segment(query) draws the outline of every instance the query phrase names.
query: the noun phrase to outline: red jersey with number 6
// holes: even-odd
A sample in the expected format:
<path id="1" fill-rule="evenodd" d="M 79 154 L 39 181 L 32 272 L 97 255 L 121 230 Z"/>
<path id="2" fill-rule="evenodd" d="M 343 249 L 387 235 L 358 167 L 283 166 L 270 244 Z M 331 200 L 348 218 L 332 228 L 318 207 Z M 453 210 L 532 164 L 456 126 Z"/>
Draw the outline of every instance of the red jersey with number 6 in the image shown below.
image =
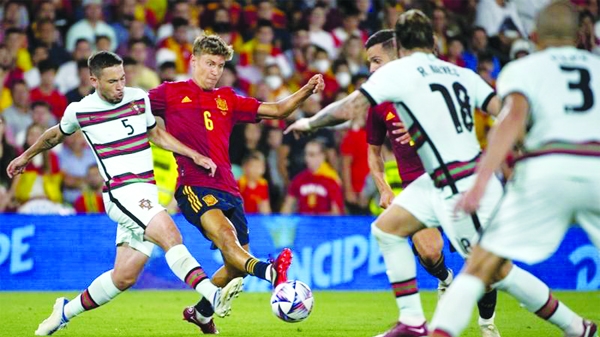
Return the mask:
<path id="1" fill-rule="evenodd" d="M 238 186 L 232 172 L 229 151 L 230 136 L 234 125 L 239 122 L 253 123 L 258 121 L 257 112 L 261 102 L 255 99 L 237 95 L 231 88 L 227 87 L 210 90 L 203 90 L 191 79 L 187 81 L 173 82 L 165 82 L 156 88 L 149 91 L 149 95 L 153 114 L 164 119 L 167 131 L 185 145 L 210 158 L 216 163 L 217 169 L 214 177 L 209 177 L 209 171 L 195 164 L 190 158 L 175 154 L 179 172 L 178 185 L 196 186 L 217 189 L 240 197 Z"/>

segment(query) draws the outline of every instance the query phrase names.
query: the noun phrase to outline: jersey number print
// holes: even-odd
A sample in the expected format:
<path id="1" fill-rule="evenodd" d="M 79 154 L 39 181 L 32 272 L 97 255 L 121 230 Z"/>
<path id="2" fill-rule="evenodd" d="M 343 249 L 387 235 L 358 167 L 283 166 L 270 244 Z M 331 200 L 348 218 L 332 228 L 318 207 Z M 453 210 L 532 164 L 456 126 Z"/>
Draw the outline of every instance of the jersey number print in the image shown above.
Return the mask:
<path id="1" fill-rule="evenodd" d="M 458 82 L 454 82 L 452 86 L 453 91 L 456 98 L 462 119 L 462 125 L 454 102 L 448 89 L 444 86 L 436 83 L 429 85 L 432 92 L 439 91 L 442 95 L 448 108 L 458 134 L 463 132 L 463 125 L 470 132 L 473 128 L 473 118 L 471 114 L 471 105 L 469 99 L 470 98 L 465 87 Z"/>
<path id="2" fill-rule="evenodd" d="M 582 92 L 583 98 L 583 102 L 581 106 L 564 106 L 565 111 L 569 112 L 578 113 L 584 113 L 593 107 L 594 103 L 594 96 L 590 86 L 591 75 L 587 69 L 579 67 L 575 67 L 561 66 L 560 69 L 564 72 L 579 72 L 579 82 L 568 82 L 568 86 L 570 90 L 578 90 Z"/>

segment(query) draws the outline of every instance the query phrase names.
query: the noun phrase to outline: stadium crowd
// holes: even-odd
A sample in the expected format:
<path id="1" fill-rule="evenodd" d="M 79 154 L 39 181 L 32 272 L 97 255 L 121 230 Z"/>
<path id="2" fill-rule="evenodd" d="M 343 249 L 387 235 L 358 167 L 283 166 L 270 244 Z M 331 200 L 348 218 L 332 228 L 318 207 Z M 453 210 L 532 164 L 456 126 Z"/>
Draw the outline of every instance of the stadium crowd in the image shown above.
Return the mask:
<path id="1" fill-rule="evenodd" d="M 535 15 L 551 0 L 250 0 L 242 1 L 176 0 L 4 0 L 0 10 L 0 212 L 45 213 L 95 213 L 104 211 L 101 193 L 103 184 L 92 153 L 81 134 L 67 138 L 63 146 L 35 158 L 23 174 L 11 180 L 6 173 L 7 164 L 61 118 L 66 106 L 93 92 L 86 60 L 94 50 L 111 50 L 123 57 L 128 86 L 150 90 L 163 82 L 189 79 L 193 40 L 202 33 L 217 34 L 234 47 L 235 56 L 226 66 L 218 86 L 231 86 L 236 92 L 265 101 L 276 101 L 294 92 L 316 73 L 323 74 L 326 85 L 325 91 L 306 100 L 291 118 L 311 116 L 328 104 L 344 97 L 362 84 L 369 74 L 364 48 L 365 39 L 380 29 L 393 28 L 398 15 L 407 9 L 419 8 L 432 18 L 438 56 L 447 61 L 474 70 L 493 86 L 500 69 L 511 60 L 530 54 L 535 48 L 531 40 Z M 232 133 L 230 156 L 247 213 L 375 214 L 379 212 L 377 190 L 369 175 L 364 120 L 355 120 L 341 128 L 320 130 L 302 139 L 283 132 L 290 120 L 237 125 Z M 173 196 L 177 179 L 177 170 L 173 155 L 153 146 L 155 173 L 161 201 L 172 212 L 178 211 Z M 600 54 L 600 26 L 597 0 L 571 0 L 581 12 L 578 47 Z M 402 189 L 393 153 L 385 153 L 387 178 L 398 193 Z M 486 133 L 493 121 L 484 114 L 476 114 L 477 135 L 484 148 Z"/>

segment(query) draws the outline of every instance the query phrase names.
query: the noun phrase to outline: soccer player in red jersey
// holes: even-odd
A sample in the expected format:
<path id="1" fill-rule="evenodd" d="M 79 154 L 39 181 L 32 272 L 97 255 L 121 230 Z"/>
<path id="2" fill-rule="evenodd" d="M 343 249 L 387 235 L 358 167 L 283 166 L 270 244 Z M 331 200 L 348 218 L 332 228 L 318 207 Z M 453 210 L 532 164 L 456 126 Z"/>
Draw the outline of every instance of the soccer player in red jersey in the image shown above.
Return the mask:
<path id="1" fill-rule="evenodd" d="M 384 164 L 381 154 L 381 148 L 387 136 L 394 139 L 397 134 L 405 132 L 393 103 L 385 102 L 369 109 L 365 127 L 367 131 L 367 142 L 369 143 L 368 160 L 372 176 L 380 193 L 380 206 L 386 208 L 391 205 L 395 195 L 390 186 L 385 179 Z M 427 272 L 438 279 L 438 291 L 441 297 L 452 281 L 453 277 L 452 271 L 446 267 L 444 256 L 442 252 L 443 240 L 440 231 L 436 228 L 426 228 L 412 235 L 413 248 L 421 264 Z M 394 30 L 389 29 L 376 32 L 368 39 L 365 45 L 371 73 L 389 62 L 398 58 Z M 394 155 L 398 164 L 398 169 L 402 182 L 402 187 L 405 188 L 425 172 L 422 164 L 414 147 L 407 142 L 397 140 L 391 142 Z M 496 336 L 497 330 L 493 322 L 497 293 L 494 289 L 485 295 L 478 304 L 480 315 L 479 323 L 482 336 Z M 290 126 L 286 132 L 293 131 L 304 131 L 302 123 L 307 123 L 308 119 L 303 119 Z M 397 332 L 393 329 L 382 335 L 388 337 L 396 336 Z M 403 294 L 395 292 L 399 308 Z M 390 280 L 392 287 L 401 283 Z"/>
<path id="2" fill-rule="evenodd" d="M 209 176 L 209 171 L 200 168 L 183 156 L 175 155 L 179 172 L 178 187 L 175 196 L 182 212 L 188 221 L 199 229 L 204 236 L 213 243 L 213 247 L 220 250 L 224 258 L 224 265 L 211 278 L 216 285 L 225 284 L 233 278 L 249 274 L 266 280 L 276 285 L 288 279 L 286 273 L 291 261 L 291 250 L 285 249 L 272 264 L 259 261 L 249 253 L 249 234 L 238 187 L 234 178 L 228 153 L 229 141 L 233 126 L 237 123 L 254 123 L 264 119 L 284 119 L 312 94 L 321 92 L 324 88 L 322 74 L 315 75 L 297 92 L 277 102 L 261 102 L 255 99 L 238 95 L 230 87 L 214 88 L 222 75 L 224 63 L 232 58 L 233 50 L 217 34 L 198 37 L 193 46 L 193 54 L 191 58 L 192 77 L 189 81 L 166 82 L 149 92 L 153 113 L 164 120 L 166 130 L 184 144 L 213 160 L 217 167 L 214 177 Z M 206 333 L 216 333 L 212 317 L 213 312 L 205 298 L 194 307 L 185 308 L 184 318 L 197 325 Z"/>

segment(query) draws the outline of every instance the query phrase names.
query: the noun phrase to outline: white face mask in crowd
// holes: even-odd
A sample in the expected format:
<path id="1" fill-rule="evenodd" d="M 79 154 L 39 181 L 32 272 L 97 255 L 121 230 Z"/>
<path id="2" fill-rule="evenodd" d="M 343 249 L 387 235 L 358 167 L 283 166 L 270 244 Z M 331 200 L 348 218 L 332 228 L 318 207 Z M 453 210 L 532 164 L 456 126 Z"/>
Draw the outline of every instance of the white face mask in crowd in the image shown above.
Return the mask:
<path id="1" fill-rule="evenodd" d="M 266 76 L 264 79 L 265 84 L 272 90 L 275 90 L 281 87 L 283 83 L 283 81 L 281 77 L 276 75 L 268 75 L 270 76 Z"/>
<path id="2" fill-rule="evenodd" d="M 314 66 L 317 71 L 321 73 L 326 73 L 329 69 L 330 65 L 329 60 L 323 59 L 318 60 L 314 61 Z"/>
<path id="3" fill-rule="evenodd" d="M 343 88 L 347 88 L 349 85 L 351 81 L 351 77 L 350 73 L 346 72 L 340 72 L 336 74 L 336 80 L 339 85 Z"/>

